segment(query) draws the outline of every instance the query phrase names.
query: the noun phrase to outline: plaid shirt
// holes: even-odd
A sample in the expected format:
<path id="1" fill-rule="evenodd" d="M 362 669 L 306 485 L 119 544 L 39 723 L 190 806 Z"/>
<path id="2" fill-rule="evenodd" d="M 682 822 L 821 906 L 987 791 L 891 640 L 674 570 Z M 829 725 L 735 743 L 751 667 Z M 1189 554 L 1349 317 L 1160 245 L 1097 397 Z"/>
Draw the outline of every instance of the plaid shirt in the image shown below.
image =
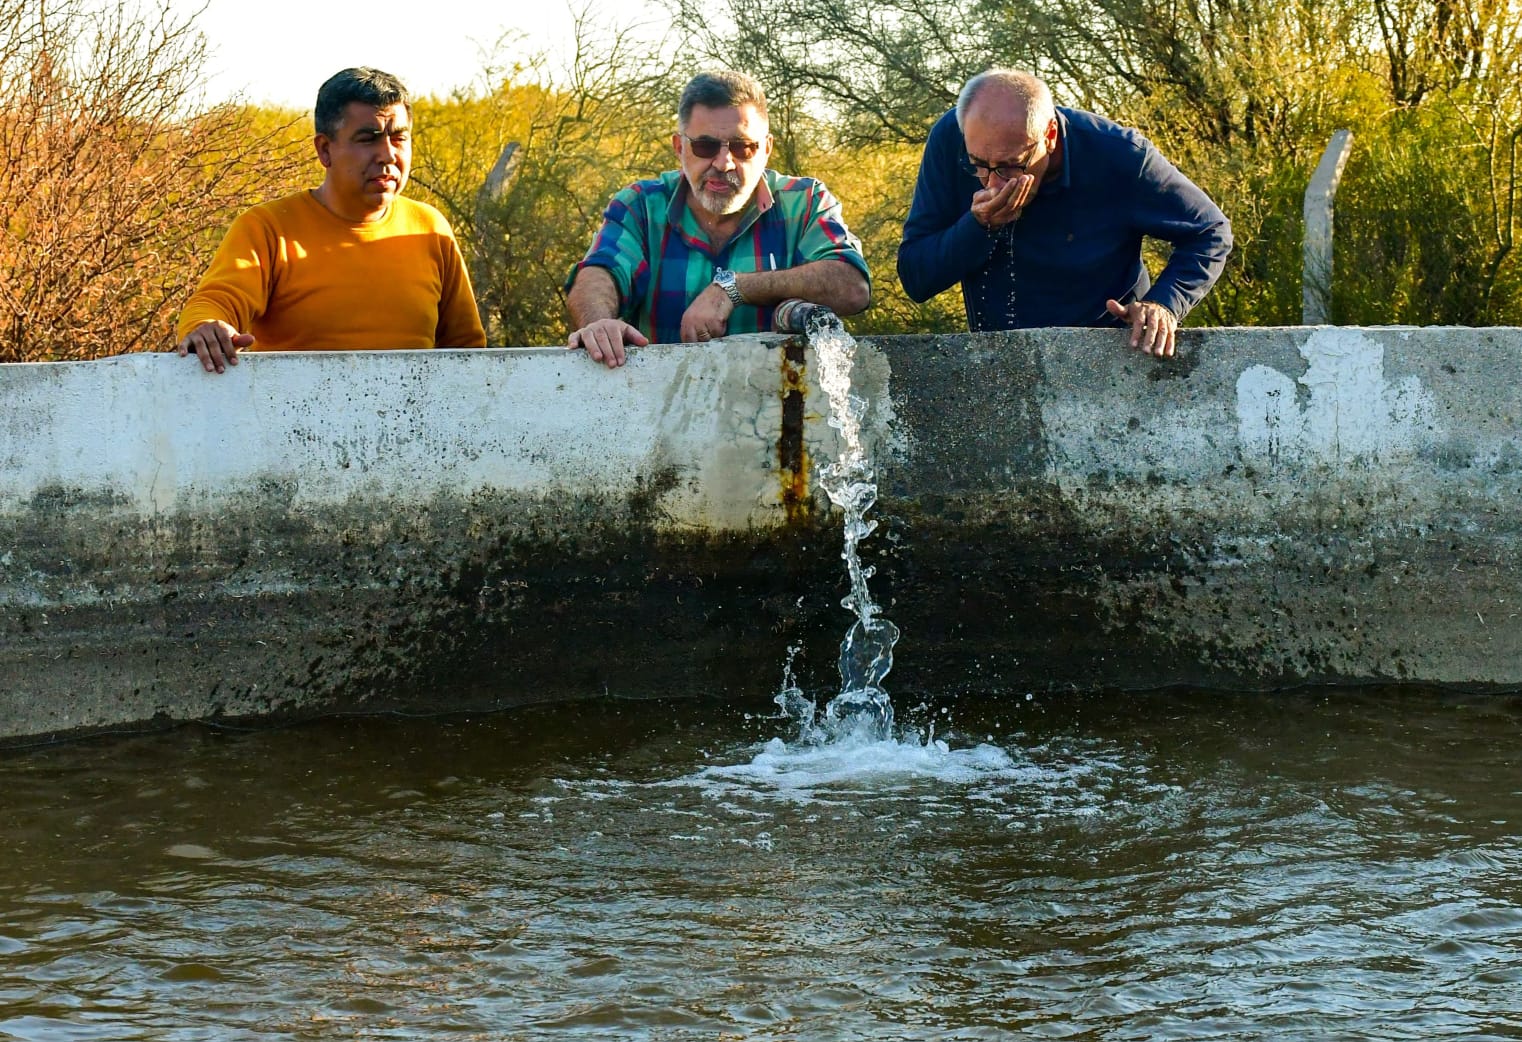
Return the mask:
<path id="1" fill-rule="evenodd" d="M 680 170 L 668 171 L 657 178 L 639 181 L 615 194 L 605 211 L 603 224 L 584 259 L 572 271 L 565 285 L 568 290 L 581 268 L 594 265 L 609 270 L 620 296 L 620 318 L 641 330 L 654 343 L 680 343 L 680 324 L 686 308 L 711 282 L 717 267 L 748 273 L 788 268 L 823 259 L 845 260 L 870 277 L 859 244 L 843 222 L 840 204 L 822 183 L 814 179 L 784 175 L 767 169 L 746 207 L 740 228 L 723 249 L 716 252 L 687 205 L 690 188 Z M 729 333 L 771 331 L 774 306 L 737 305 L 727 322 Z"/>

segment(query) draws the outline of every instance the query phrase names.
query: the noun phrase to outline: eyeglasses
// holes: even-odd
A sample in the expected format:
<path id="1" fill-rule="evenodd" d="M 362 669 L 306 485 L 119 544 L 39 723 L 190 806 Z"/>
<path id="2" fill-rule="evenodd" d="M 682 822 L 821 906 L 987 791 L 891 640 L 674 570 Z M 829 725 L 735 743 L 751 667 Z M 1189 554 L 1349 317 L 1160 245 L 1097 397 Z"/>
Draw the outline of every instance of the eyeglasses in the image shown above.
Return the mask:
<path id="1" fill-rule="evenodd" d="M 960 162 L 962 170 L 984 183 L 996 173 L 1001 180 L 1008 181 L 1021 174 L 1025 173 L 1030 164 L 1035 161 L 1035 152 L 1040 143 L 1038 142 L 1030 147 L 1023 161 L 996 165 L 990 165 L 979 162 L 968 156 L 963 156 Z"/>
<path id="2" fill-rule="evenodd" d="M 725 141 L 705 136 L 695 138 L 682 134 L 681 136 L 688 142 L 693 154 L 699 158 L 712 159 L 718 155 L 721 148 L 727 147 L 732 157 L 738 162 L 744 162 L 752 158 L 761 147 L 761 142 L 738 138 Z"/>

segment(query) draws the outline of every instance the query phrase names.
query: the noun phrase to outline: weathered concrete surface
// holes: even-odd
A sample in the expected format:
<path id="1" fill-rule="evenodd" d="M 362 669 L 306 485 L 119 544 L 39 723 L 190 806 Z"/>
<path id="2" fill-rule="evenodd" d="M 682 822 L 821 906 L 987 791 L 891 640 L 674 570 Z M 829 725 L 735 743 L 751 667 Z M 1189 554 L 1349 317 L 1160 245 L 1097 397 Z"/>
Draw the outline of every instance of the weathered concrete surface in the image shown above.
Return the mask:
<path id="1" fill-rule="evenodd" d="M 1171 364 L 1116 351 L 1100 335 L 893 343 L 889 345 L 897 428 L 909 440 L 889 468 L 889 514 L 899 515 L 905 564 L 883 569 L 886 588 L 925 599 L 900 662 L 905 671 L 969 668 L 1016 685 L 1149 687 L 1179 684 L 1256 688 L 1335 682 L 1408 681 L 1487 688 L 1522 687 L 1518 522 L 1522 519 L 1522 394 L 1510 375 L 1522 354 L 1522 330 L 1296 328 L 1191 332 Z"/>
<path id="2" fill-rule="evenodd" d="M 608 694 L 758 696 L 776 686 L 789 643 L 802 643 L 804 685 L 826 694 L 845 616 L 838 522 L 809 476 L 835 450 L 811 351 L 772 336 L 639 351 L 615 373 L 557 349 L 252 356 L 221 378 L 171 355 L 0 368 L 0 735 L 11 739 L 162 719 L 304 715 L 375 708 L 462 709 Z M 1187 332 L 1175 361 L 1129 353 L 1111 331 L 875 338 L 860 348 L 856 388 L 878 405 L 869 421 L 881 468 L 880 531 L 863 545 L 878 570 L 872 589 L 904 632 L 890 686 L 896 692 L 1206 685 L 1257 688 L 1333 682 L 1408 681 L 1491 689 L 1522 687 L 1522 629 L 1517 616 L 1522 477 L 1522 395 L 1515 382 L 1522 330 L 1297 328 Z"/>

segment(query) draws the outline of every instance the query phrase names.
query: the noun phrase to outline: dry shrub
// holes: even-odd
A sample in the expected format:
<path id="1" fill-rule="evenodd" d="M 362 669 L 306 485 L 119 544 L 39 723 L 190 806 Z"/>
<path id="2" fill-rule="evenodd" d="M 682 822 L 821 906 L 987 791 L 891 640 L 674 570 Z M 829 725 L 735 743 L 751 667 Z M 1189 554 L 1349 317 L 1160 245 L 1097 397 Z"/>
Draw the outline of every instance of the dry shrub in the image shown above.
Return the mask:
<path id="1" fill-rule="evenodd" d="M 74 360 L 171 346 L 173 314 L 189 294 L 233 213 L 292 187 L 307 156 L 290 129 L 265 114 L 233 104 L 205 105 L 199 71 L 207 65 L 206 44 L 189 19 L 180 19 L 164 8 L 144 13 L 124 3 L 102 9 L 77 1 L 0 0 L 0 225 L 0 361 Z"/>

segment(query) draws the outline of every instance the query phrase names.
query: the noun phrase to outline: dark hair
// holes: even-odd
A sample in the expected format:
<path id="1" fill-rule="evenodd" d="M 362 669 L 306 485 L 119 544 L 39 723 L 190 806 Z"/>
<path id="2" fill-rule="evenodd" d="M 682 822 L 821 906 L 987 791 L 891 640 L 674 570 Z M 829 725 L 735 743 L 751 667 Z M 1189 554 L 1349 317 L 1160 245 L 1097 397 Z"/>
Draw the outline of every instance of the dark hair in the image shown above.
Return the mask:
<path id="1" fill-rule="evenodd" d="M 700 105 L 709 108 L 739 107 L 747 104 L 754 105 L 763 119 L 767 116 L 765 93 L 759 82 L 744 74 L 731 71 L 714 71 L 697 74 L 684 88 L 680 97 L 677 115 L 679 127 L 685 127 L 694 106 Z"/>
<path id="2" fill-rule="evenodd" d="M 411 116 L 410 97 L 405 87 L 395 76 L 371 67 L 347 68 L 329 78 L 319 89 L 314 112 L 315 132 L 330 137 L 336 137 L 346 106 L 354 101 L 382 108 L 402 104 Z"/>

